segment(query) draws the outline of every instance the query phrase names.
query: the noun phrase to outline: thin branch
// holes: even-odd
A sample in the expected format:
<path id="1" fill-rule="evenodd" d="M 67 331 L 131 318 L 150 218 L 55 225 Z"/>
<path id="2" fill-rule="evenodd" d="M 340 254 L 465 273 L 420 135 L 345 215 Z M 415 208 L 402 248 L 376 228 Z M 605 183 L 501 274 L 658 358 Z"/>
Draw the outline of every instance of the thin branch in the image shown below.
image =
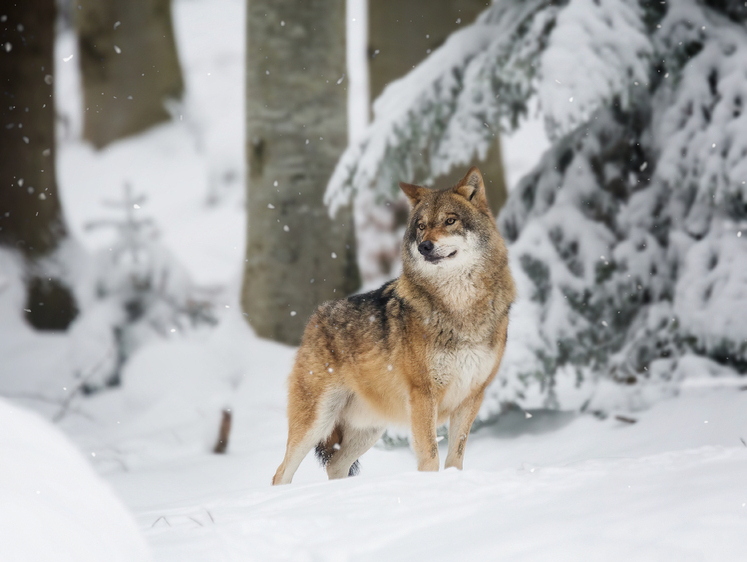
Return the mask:
<path id="1" fill-rule="evenodd" d="M 55 423 L 59 422 L 66 414 L 70 408 L 71 403 L 82 391 L 84 387 L 102 367 L 105 361 L 109 359 L 113 353 L 111 347 L 89 371 L 80 381 L 64 400 L 61 402 L 61 408 L 58 412 L 51 420 Z"/>
<path id="2" fill-rule="evenodd" d="M 170 523 L 168 521 L 165 516 L 161 516 L 155 520 L 151 526 L 152 529 L 162 518 L 164 520 L 169 527 L 171 527 Z"/>
<path id="3" fill-rule="evenodd" d="M 7 393 L 3 394 L 4 397 L 15 400 L 34 400 L 50 404 L 59 405 L 61 404 L 60 400 L 48 397 L 40 394 L 23 392 L 19 393 Z M 69 407 L 68 412 L 76 414 L 89 420 L 90 421 L 97 421 L 94 417 L 78 408 Z"/>

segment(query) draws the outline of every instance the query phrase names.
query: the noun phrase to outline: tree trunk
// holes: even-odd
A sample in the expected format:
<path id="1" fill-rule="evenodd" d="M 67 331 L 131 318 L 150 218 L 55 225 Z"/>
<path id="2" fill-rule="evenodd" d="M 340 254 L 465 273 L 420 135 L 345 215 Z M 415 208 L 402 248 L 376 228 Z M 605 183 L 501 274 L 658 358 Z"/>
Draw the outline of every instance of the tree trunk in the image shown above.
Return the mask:
<path id="1" fill-rule="evenodd" d="M 375 100 L 389 83 L 405 75 L 430 53 L 444 43 L 451 33 L 472 22 L 490 4 L 485 0 L 431 0 L 424 2 L 413 0 L 369 0 L 369 63 L 371 100 Z M 470 166 L 478 166 L 484 178 L 488 199 L 494 214 L 503 206 L 507 196 L 499 139 L 483 161 L 475 159 L 463 167 L 435 180 L 436 187 L 445 187 L 456 183 Z M 422 181 L 421 178 L 401 178 L 405 181 Z"/>
<path id="2" fill-rule="evenodd" d="M 6 4 L 0 12 L 0 244 L 15 248 L 26 258 L 29 274 L 27 279 L 28 297 L 27 307 L 32 312 L 25 317 L 37 328 L 65 329 L 76 313 L 75 305 L 69 290 L 58 280 L 46 275 L 35 276 L 37 261 L 54 251 L 66 234 L 55 179 L 55 110 L 53 92 L 53 58 L 55 15 L 55 0 L 40 0 L 36 2 L 20 1 Z"/>
<path id="3" fill-rule="evenodd" d="M 306 321 L 317 305 L 326 300 L 344 297 L 359 287 L 352 216 L 348 209 L 340 212 L 331 220 L 322 199 L 329 177 L 347 143 L 345 61 L 345 0 L 248 0 L 247 80 L 248 238 L 242 297 L 243 310 L 258 335 L 294 345 L 299 343 Z"/>
<path id="4" fill-rule="evenodd" d="M 83 80 L 84 106 L 83 136 L 98 149 L 118 139 L 138 133 L 156 124 L 171 119 L 164 105 L 167 100 L 181 98 L 184 86 L 176 49 L 171 16 L 171 0 L 80 0 L 77 20 L 80 62 Z"/>

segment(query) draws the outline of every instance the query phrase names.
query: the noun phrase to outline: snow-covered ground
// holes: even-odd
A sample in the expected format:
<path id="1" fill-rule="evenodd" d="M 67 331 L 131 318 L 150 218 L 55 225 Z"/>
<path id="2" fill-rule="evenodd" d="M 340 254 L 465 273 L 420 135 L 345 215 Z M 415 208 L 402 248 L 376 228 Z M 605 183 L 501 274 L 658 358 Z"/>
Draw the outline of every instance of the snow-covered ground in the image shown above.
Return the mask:
<path id="1" fill-rule="evenodd" d="M 121 562 L 149 560 L 148 549 L 132 517 L 112 491 L 94 472 L 89 464 L 61 433 L 35 414 L 20 409 L 0 398 L 0 448 L 3 458 L 0 468 L 0 476 L 3 484 L 0 488 L 0 528 L 0 555 L 2 559 L 16 562 L 50 560 L 77 562 L 95 562 L 106 560 Z"/>
<path id="2" fill-rule="evenodd" d="M 263 376 L 256 372 L 243 390 L 229 456 L 219 457 L 203 451 L 145 465 L 127 472 L 117 466 L 105 476 L 134 511 L 158 560 L 339 560 L 477 560 L 743 560 L 747 555 L 747 480 L 747 449 L 739 440 L 747 431 L 746 393 L 735 389 L 695 390 L 636 416 L 636 424 L 561 413 L 535 412 L 531 419 L 519 411 L 474 434 L 468 447 L 465 472 L 414 473 L 415 459 L 409 449 L 373 449 L 362 457 L 362 476 L 345 481 L 328 482 L 311 457 L 304 462 L 292 486 L 271 489 L 268 482 L 283 454 L 285 424 L 282 409 L 281 380 L 292 355 L 259 344 L 255 351 L 267 354 Z"/>
<path id="3" fill-rule="evenodd" d="M 61 62 L 75 51 L 72 35 L 63 34 L 58 41 L 58 103 L 69 124 L 59 149 L 59 183 L 70 230 L 89 252 L 108 248 L 112 233 L 83 227 L 108 213 L 101 199 L 120 199 L 125 181 L 149 197 L 141 210 L 155 219 L 164 245 L 173 251 L 197 283 L 217 286 L 217 327 L 172 333 L 141 347 L 124 368 L 122 387 L 84 398 L 69 389 L 70 339 L 66 334 L 36 334 L 21 320 L 23 297 L 16 264 L 0 251 L 0 393 L 56 422 L 131 512 L 157 561 L 292 560 L 747 560 L 747 382 L 730 376 L 690 378 L 677 398 L 665 400 L 642 412 L 615 411 L 605 419 L 567 412 L 513 410 L 471 436 L 463 472 L 416 473 L 414 455 L 406 446 L 388 450 L 379 445 L 363 456 L 360 477 L 330 483 L 312 457 L 305 460 L 290 487 L 271 488 L 270 480 L 285 451 L 285 382 L 295 349 L 256 338 L 241 318 L 238 301 L 245 228 L 243 207 L 243 0 L 175 0 L 174 13 L 187 93 L 174 121 L 97 153 L 79 140 L 80 109 L 75 65 Z M 22 442 L 53 435 L 37 418 L 2 407 L 1 454 L 18 456 L 18 463 L 0 463 L 8 490 L 37 479 L 53 495 L 58 513 L 75 513 L 77 497 L 64 493 L 74 475 L 90 485 L 83 498 L 101 503 L 114 520 L 119 508 L 93 474 L 70 468 L 81 461 L 68 455 L 56 476 L 30 470 L 34 463 L 57 467 L 52 457 L 30 456 L 25 470 Z M 46 544 L 27 537 L 61 537 L 34 497 L 18 505 L 39 517 L 23 519 L 0 492 L 3 517 L 17 533 L 0 532 L 0 559 L 49 560 Z M 531 126 L 503 143 L 511 182 L 532 164 L 547 140 L 539 141 Z M 212 455 L 223 408 L 231 408 L 233 420 L 228 455 Z M 123 522 L 113 541 L 125 541 L 130 528 Z"/>
<path id="4" fill-rule="evenodd" d="M 123 389 L 78 400 L 60 424 L 132 511 L 157 560 L 413 560 L 428 556 L 437 560 L 470 559 L 531 560 L 743 560 L 747 555 L 747 480 L 743 477 L 747 466 L 747 392 L 733 380 L 696 379 L 677 398 L 663 401 L 646 411 L 601 420 L 589 415 L 537 410 L 508 412 L 496 425 L 483 427 L 470 438 L 464 472 L 416 473 L 414 454 L 406 447 L 389 450 L 377 446 L 361 457 L 362 475 L 346 481 L 328 482 L 312 456 L 305 460 L 291 485 L 273 489 L 268 483 L 283 455 L 285 438 L 284 379 L 293 359 L 293 349 L 257 339 L 234 310 L 227 310 L 215 332 L 144 348 L 127 366 Z M 212 455 L 222 407 L 232 409 L 233 424 L 228 455 Z"/>
<path id="5" fill-rule="evenodd" d="M 292 485 L 273 489 L 268 483 L 285 450 L 284 379 L 293 359 L 293 349 L 256 339 L 235 312 L 227 312 L 216 332 L 206 337 L 145 348 L 127 367 L 124 388 L 75 403 L 86 416 L 71 411 L 60 424 L 133 512 L 157 560 L 414 560 L 427 556 L 437 560 L 470 559 L 531 560 L 743 560 L 747 555 L 747 480 L 743 477 L 747 466 L 747 391 L 726 379 L 716 386 L 710 377 L 689 385 L 682 395 L 635 414 L 621 413 L 629 421 L 541 410 L 508 412 L 496 425 L 483 427 L 470 438 L 464 472 L 416 473 L 414 454 L 406 447 L 388 450 L 378 446 L 361 457 L 362 475 L 346 481 L 329 482 L 311 455 L 304 461 Z M 234 418 L 228 455 L 212 455 L 221 407 L 231 407 Z"/>

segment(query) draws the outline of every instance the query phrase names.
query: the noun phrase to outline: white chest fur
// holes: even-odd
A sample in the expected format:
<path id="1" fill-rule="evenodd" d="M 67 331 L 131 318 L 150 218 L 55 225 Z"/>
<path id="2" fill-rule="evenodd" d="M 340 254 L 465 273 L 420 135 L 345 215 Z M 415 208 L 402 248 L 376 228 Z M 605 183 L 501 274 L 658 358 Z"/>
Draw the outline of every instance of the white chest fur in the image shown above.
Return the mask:
<path id="1" fill-rule="evenodd" d="M 452 410 L 488 379 L 496 362 L 496 356 L 495 351 L 484 345 L 470 345 L 464 344 L 451 351 L 438 351 L 433 355 L 432 372 L 436 382 L 447 389 L 441 404 L 441 410 Z"/>

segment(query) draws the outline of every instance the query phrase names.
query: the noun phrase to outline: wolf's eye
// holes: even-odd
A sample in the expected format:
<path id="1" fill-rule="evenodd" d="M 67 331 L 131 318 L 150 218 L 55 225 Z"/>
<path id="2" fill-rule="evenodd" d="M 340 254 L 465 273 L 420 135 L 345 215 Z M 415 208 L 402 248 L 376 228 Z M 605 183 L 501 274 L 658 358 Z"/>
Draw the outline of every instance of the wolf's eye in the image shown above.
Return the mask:
<path id="1" fill-rule="evenodd" d="M 424 230 L 425 229 L 425 225 L 424 223 L 420 223 L 419 222 L 418 227 L 420 230 Z"/>
<path id="2" fill-rule="evenodd" d="M 448 218 L 446 221 L 446 225 L 453 225 L 456 221 L 456 219 L 454 218 Z"/>

